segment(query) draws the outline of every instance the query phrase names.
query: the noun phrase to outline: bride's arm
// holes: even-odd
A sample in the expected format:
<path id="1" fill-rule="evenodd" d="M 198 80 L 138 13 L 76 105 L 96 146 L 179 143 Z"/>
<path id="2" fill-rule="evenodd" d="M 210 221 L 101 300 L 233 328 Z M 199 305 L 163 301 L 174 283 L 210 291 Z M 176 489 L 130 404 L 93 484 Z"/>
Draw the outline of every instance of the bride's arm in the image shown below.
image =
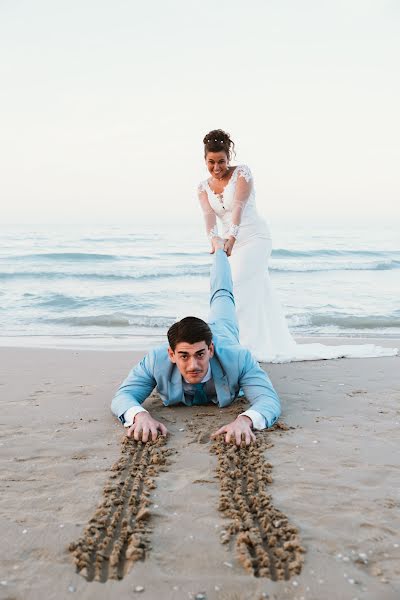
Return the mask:
<path id="1" fill-rule="evenodd" d="M 232 220 L 229 232 L 230 236 L 225 245 L 225 250 L 229 257 L 232 249 L 237 237 L 241 222 L 242 214 L 250 196 L 253 186 L 253 179 L 249 168 L 245 166 L 240 166 L 236 183 L 234 197 L 232 205 Z"/>
<path id="2" fill-rule="evenodd" d="M 205 221 L 206 231 L 211 243 L 211 253 L 215 253 L 215 248 L 214 241 L 218 236 L 218 232 L 216 222 L 216 215 L 209 202 L 207 194 L 205 190 L 199 185 L 198 193 L 198 197 Z"/>

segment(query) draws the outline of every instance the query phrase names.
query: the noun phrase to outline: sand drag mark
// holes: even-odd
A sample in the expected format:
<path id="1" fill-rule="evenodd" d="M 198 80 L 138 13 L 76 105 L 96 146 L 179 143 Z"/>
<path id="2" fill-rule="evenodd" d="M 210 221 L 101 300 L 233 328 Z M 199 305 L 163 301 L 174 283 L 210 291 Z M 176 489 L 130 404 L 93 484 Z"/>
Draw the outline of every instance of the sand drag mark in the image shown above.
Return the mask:
<path id="1" fill-rule="evenodd" d="M 221 535 L 221 542 L 230 544 L 238 560 L 247 571 L 257 577 L 267 577 L 273 580 L 286 580 L 302 570 L 304 548 L 300 544 L 297 529 L 289 523 L 288 518 L 272 505 L 271 498 L 265 489 L 272 481 L 271 473 L 272 465 L 264 461 L 263 451 L 272 445 L 268 440 L 266 433 L 257 434 L 257 442 L 248 447 L 238 447 L 232 444 L 227 445 L 221 438 L 212 444 L 211 451 L 216 454 L 218 459 L 217 472 L 220 483 L 220 493 L 219 510 L 232 521 Z"/>
<path id="2" fill-rule="evenodd" d="M 173 451 L 163 447 L 166 439 L 160 436 L 155 442 L 136 442 L 126 437 L 122 440 L 121 456 L 111 469 L 112 473 L 103 491 L 103 500 L 88 523 L 82 535 L 77 541 L 70 544 L 69 549 L 72 552 L 77 569 L 87 580 L 104 582 L 108 579 L 122 579 L 136 560 L 143 560 L 149 548 L 149 535 L 151 531 L 149 524 L 151 514 L 148 508 L 150 491 L 156 487 L 153 477 L 161 470 L 166 470 L 167 456 Z"/>

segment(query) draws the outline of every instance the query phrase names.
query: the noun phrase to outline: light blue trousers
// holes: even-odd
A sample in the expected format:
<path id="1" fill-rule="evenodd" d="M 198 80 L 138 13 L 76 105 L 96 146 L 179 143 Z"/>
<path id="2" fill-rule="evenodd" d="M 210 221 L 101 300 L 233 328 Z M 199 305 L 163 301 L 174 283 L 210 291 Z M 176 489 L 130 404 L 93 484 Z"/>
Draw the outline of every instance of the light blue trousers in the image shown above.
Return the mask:
<path id="1" fill-rule="evenodd" d="M 210 275 L 210 311 L 208 319 L 209 325 L 212 325 L 213 330 L 219 337 L 223 337 L 229 344 L 235 344 L 239 343 L 239 329 L 237 320 L 233 290 L 233 285 L 229 260 L 226 254 L 222 249 L 218 249 L 215 253 Z"/>

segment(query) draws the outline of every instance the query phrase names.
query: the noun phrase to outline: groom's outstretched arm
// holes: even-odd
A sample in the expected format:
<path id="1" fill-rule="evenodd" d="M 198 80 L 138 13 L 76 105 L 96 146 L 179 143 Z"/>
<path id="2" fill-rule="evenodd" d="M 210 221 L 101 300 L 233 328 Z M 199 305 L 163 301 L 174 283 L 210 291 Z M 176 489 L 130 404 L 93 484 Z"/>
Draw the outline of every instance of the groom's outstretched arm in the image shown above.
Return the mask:
<path id="1" fill-rule="evenodd" d="M 239 360 L 242 367 L 239 382 L 240 387 L 251 405 L 250 415 L 258 413 L 257 420 L 264 419 L 264 427 L 257 425 L 257 429 L 261 429 L 265 427 L 270 427 L 276 422 L 280 415 L 281 411 L 279 398 L 268 376 L 261 368 L 249 351 L 243 348 Z M 253 430 L 253 423 L 251 417 L 242 412 L 235 420 L 216 431 L 212 436 L 214 438 L 220 435 L 224 435 L 225 442 L 228 443 L 233 439 L 238 447 L 244 440 L 247 446 L 256 439 Z"/>
<path id="2" fill-rule="evenodd" d="M 240 387 L 243 391 L 245 396 L 251 405 L 251 409 L 261 414 L 265 420 L 265 427 L 269 428 L 277 421 L 281 413 L 281 407 L 279 398 L 266 372 L 262 369 L 249 351 L 243 348 L 241 355 L 241 360 L 242 368 L 239 383 Z"/>
<path id="3" fill-rule="evenodd" d="M 129 426 L 127 434 L 130 438 L 131 434 L 136 440 L 141 439 L 145 442 L 151 437 L 155 441 L 159 430 L 163 436 L 167 434 L 167 430 L 165 426 L 150 415 L 141 405 L 151 393 L 156 385 L 156 381 L 153 375 L 155 360 L 155 351 L 152 351 L 143 358 L 130 372 L 119 388 L 111 403 L 111 410 L 124 424 Z M 125 419 L 129 415 L 130 422 L 126 423 Z"/>
<path id="4" fill-rule="evenodd" d="M 139 363 L 134 366 L 118 389 L 111 403 L 111 411 L 124 423 L 123 414 L 132 407 L 140 407 L 143 402 L 151 393 L 156 385 L 156 381 L 153 375 L 154 360 L 153 351 L 144 357 Z"/>

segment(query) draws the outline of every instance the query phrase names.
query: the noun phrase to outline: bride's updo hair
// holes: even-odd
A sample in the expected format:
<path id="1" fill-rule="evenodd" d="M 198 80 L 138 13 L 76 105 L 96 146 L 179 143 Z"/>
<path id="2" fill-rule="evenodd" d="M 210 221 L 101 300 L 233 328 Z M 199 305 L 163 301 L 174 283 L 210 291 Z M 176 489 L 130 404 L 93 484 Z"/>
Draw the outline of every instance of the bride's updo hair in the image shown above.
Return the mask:
<path id="1" fill-rule="evenodd" d="M 235 154 L 234 150 L 235 146 L 234 142 L 230 139 L 230 134 L 220 129 L 209 131 L 209 133 L 203 138 L 205 158 L 209 152 L 217 152 L 224 151 L 230 161 L 232 157 L 232 153 Z"/>

